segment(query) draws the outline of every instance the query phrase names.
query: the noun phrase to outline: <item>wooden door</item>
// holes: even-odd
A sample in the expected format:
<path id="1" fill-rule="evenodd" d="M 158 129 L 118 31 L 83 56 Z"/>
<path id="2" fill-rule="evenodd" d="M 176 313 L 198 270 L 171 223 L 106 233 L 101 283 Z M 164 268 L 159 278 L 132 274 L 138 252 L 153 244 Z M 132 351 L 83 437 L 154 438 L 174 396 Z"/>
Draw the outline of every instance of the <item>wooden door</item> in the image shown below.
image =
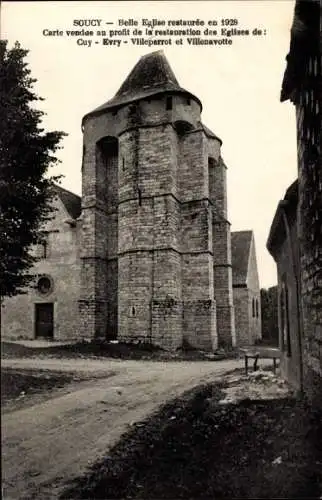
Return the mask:
<path id="1" fill-rule="evenodd" d="M 53 338 L 54 334 L 53 315 L 53 303 L 44 303 L 40 304 L 35 304 L 35 318 L 36 338 L 42 337 L 45 338 Z"/>

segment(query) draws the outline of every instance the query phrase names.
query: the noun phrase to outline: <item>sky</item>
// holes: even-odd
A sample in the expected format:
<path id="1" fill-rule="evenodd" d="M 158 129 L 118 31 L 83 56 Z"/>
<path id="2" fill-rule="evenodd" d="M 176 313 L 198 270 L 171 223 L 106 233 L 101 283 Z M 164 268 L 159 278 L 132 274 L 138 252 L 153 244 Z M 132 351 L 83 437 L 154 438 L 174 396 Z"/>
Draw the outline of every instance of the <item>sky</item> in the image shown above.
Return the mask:
<path id="1" fill-rule="evenodd" d="M 45 112 L 44 125 L 46 130 L 62 130 L 68 134 L 57 155 L 62 163 L 51 172 L 63 174 L 62 186 L 81 195 L 82 116 L 113 97 L 139 58 L 149 52 L 163 49 L 180 85 L 197 96 L 203 104 L 202 121 L 223 140 L 222 155 L 227 166 L 228 212 L 232 231 L 252 229 L 254 233 L 261 288 L 275 285 L 277 280 L 276 265 L 266 248 L 269 231 L 278 203 L 297 176 L 296 132 L 295 109 L 289 102 L 280 103 L 280 92 L 289 46 L 294 0 L 254 0 L 166 1 L 153 2 L 93 1 L 1 2 L 1 37 L 8 40 L 10 48 L 17 39 L 29 53 L 27 58 L 33 77 L 37 79 L 34 89 L 44 100 L 39 107 Z M 201 34 L 202 39 L 226 39 L 223 45 L 189 45 L 185 36 L 182 44 L 175 43 L 176 37 L 172 37 L 172 45 L 160 46 L 132 45 L 131 38 L 142 38 L 130 32 L 130 36 L 109 33 L 109 31 L 140 29 L 147 41 L 143 19 L 165 21 L 166 25 L 155 29 L 187 29 L 181 26 L 168 27 L 168 21 L 188 20 L 203 21 L 204 25 L 189 28 L 218 30 L 216 36 Z M 94 36 L 67 35 L 67 30 L 93 30 Z M 220 29 L 249 30 L 250 35 L 228 35 Z M 74 21 L 88 20 L 93 26 L 74 26 Z M 262 31 L 262 35 L 252 35 L 254 28 Z M 96 34 L 97 30 L 107 30 L 106 36 Z M 152 36 L 166 41 L 170 36 Z M 64 34 L 47 35 L 50 31 Z M 108 44 L 115 39 L 116 45 Z"/>

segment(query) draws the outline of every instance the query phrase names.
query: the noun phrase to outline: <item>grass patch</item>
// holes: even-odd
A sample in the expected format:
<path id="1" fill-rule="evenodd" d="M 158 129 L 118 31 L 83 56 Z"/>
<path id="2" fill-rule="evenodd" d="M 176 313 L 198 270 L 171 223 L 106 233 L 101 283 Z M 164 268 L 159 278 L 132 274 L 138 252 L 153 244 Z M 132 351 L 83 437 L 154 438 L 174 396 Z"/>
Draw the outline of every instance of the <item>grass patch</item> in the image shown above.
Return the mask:
<path id="1" fill-rule="evenodd" d="M 23 397 L 49 391 L 55 388 L 60 388 L 72 382 L 80 379 L 71 374 L 54 373 L 46 370 L 31 370 L 25 369 L 3 368 L 1 371 L 1 401 L 3 405 L 19 397 Z"/>
<path id="2" fill-rule="evenodd" d="M 1 342 L 1 353 L 3 359 L 44 357 L 49 358 L 111 358 L 122 359 L 145 360 L 164 360 L 168 359 L 181 361 L 182 360 L 196 361 L 201 360 L 210 361 L 234 358 L 238 355 L 233 351 L 221 351 L 217 353 L 211 354 L 193 349 L 179 349 L 174 352 L 167 351 L 147 343 L 143 344 L 126 343 L 96 342 L 81 342 L 65 345 L 57 345 L 42 347 L 25 346 L 21 344 L 10 342 Z"/>
<path id="3" fill-rule="evenodd" d="M 72 482 L 61 495 L 61 499 L 73 498 L 154 499 L 168 498 L 202 499 L 209 498 L 319 498 L 321 494 L 322 446 L 321 416 L 311 411 L 303 401 L 290 398 L 259 401 L 245 400 L 235 405 L 222 405 L 218 403 L 222 396 L 222 384 L 203 386 L 166 405 L 156 414 L 149 419 L 134 426 L 110 451 L 106 458 L 93 466 L 86 475 Z"/>

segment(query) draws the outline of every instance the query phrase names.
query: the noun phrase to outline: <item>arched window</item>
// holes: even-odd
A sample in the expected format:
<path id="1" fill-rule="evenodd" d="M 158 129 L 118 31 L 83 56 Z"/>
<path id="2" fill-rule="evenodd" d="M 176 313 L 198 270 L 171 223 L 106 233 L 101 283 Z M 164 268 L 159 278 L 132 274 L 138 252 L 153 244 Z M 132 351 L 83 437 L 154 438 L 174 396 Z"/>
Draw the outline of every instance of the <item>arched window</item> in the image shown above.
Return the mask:
<path id="1" fill-rule="evenodd" d="M 81 167 L 82 171 L 84 169 L 84 165 L 86 152 L 86 147 L 87 146 L 83 145 L 82 156 L 82 163 Z"/>
<path id="2" fill-rule="evenodd" d="M 45 234 L 42 238 L 38 240 L 37 244 L 35 249 L 37 258 L 44 259 L 48 258 L 49 254 L 48 249 L 48 238 Z"/>
<path id="3" fill-rule="evenodd" d="M 176 131 L 179 136 L 183 136 L 184 135 L 193 129 L 193 126 L 189 122 L 182 120 L 178 120 L 174 122 L 173 125 Z"/>
<path id="4" fill-rule="evenodd" d="M 216 174 L 215 169 L 216 163 L 214 158 L 210 157 L 208 157 L 208 176 L 209 194 L 209 198 L 212 203 L 215 204 L 216 198 L 216 177 L 215 179 Z"/>
<path id="5" fill-rule="evenodd" d="M 112 219 L 114 223 L 109 223 L 113 230 L 112 234 L 118 235 L 118 201 L 119 185 L 118 181 L 119 171 L 123 177 L 126 167 L 125 163 L 126 157 L 119 158 L 119 143 L 117 137 L 111 136 L 103 136 L 96 144 L 95 192 L 96 197 Z M 107 258 L 106 269 L 106 274 L 100 278 L 102 284 L 106 280 L 109 284 L 109 292 L 107 296 L 106 312 L 107 320 L 105 325 L 107 338 L 116 340 L 118 327 L 118 269 L 117 258 L 115 258 L 115 246 L 116 238 L 109 236 L 106 240 L 106 246 L 104 252 Z M 135 120 L 136 109 L 132 108 L 129 120 Z M 87 180 L 87 185 L 92 186 L 92 184 Z M 104 306 L 102 302 L 102 312 Z"/>
<path id="6" fill-rule="evenodd" d="M 117 137 L 107 136 L 100 139 L 96 144 L 96 173 L 97 195 L 101 200 L 106 202 L 108 212 L 117 212 L 118 200 L 118 141 Z"/>

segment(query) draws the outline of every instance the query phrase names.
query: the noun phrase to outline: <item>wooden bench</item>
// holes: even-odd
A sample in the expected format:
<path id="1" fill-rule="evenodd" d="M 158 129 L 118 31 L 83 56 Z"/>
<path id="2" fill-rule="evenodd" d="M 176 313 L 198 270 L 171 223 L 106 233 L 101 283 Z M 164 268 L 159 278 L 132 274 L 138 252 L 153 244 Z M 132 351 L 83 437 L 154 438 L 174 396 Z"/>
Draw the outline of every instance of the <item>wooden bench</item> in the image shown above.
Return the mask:
<path id="1" fill-rule="evenodd" d="M 243 354 L 245 362 L 245 370 L 246 376 L 248 373 L 248 359 L 254 359 L 253 369 L 255 372 L 258 368 L 258 362 L 259 358 L 268 358 L 273 360 L 273 370 L 274 374 L 276 373 L 277 361 L 280 357 L 280 352 L 278 348 L 262 347 L 255 347 L 251 347 L 245 348 L 241 348 L 240 351 Z"/>
<path id="2" fill-rule="evenodd" d="M 250 359 L 254 359 L 254 361 L 253 370 L 256 371 L 258 367 L 259 352 L 251 350 L 252 349 L 240 349 L 240 352 L 244 355 L 245 365 L 245 373 L 247 376 L 248 372 L 248 360 Z"/>

